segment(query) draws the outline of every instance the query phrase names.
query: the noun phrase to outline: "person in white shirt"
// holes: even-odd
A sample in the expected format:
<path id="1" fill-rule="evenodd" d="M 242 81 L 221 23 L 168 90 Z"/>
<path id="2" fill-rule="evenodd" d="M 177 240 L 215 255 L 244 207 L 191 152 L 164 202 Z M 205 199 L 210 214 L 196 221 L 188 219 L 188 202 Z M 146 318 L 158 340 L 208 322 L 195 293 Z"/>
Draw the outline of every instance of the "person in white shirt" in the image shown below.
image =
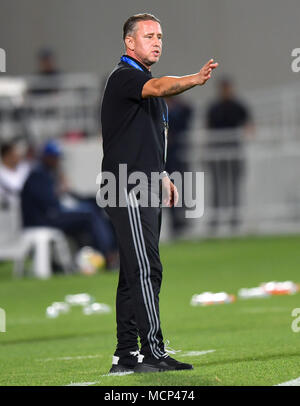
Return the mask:
<path id="1" fill-rule="evenodd" d="M 19 199 L 19 195 L 28 176 L 31 168 L 31 164 L 28 161 L 24 160 L 18 143 L 14 141 L 2 143 L 0 149 L 0 155 L 1 159 L 0 168 L 0 200 L 6 202 L 15 201 Z"/>

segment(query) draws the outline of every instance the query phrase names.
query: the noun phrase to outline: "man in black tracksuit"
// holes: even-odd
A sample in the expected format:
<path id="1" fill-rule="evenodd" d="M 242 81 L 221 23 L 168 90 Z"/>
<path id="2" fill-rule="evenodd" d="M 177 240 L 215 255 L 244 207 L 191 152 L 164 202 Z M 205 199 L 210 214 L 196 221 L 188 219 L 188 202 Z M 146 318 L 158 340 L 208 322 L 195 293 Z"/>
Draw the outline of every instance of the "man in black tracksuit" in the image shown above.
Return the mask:
<path id="1" fill-rule="evenodd" d="M 100 190 L 101 200 L 110 188 L 116 189 L 116 204 L 106 204 L 106 210 L 115 228 L 119 244 L 120 256 L 120 271 L 116 302 L 117 324 L 117 348 L 113 357 L 111 373 L 124 372 L 152 372 L 172 370 L 192 369 L 191 365 L 179 362 L 170 357 L 166 351 L 160 326 L 159 305 L 159 295 L 162 278 L 162 267 L 159 254 L 159 241 L 161 222 L 161 202 L 170 207 L 177 204 L 178 192 L 164 170 L 166 159 L 168 118 L 166 103 L 161 96 L 171 96 L 206 82 L 217 65 L 211 60 L 196 74 L 183 77 L 165 77 L 153 79 L 149 67 L 160 59 L 162 44 L 162 34 L 159 19 L 149 14 L 139 14 L 129 18 L 124 25 L 123 31 L 126 53 L 110 75 L 106 85 L 102 103 L 101 117 L 104 155 L 102 165 L 102 173 L 112 173 L 116 180 L 109 185 L 102 183 Z M 139 171 L 145 175 L 139 186 L 139 193 L 128 178 Z M 160 174 L 162 188 L 156 188 L 151 180 L 153 173 Z M 121 186 L 120 169 L 126 167 L 126 187 Z M 141 350 L 139 354 L 138 337 L 140 338 Z"/>

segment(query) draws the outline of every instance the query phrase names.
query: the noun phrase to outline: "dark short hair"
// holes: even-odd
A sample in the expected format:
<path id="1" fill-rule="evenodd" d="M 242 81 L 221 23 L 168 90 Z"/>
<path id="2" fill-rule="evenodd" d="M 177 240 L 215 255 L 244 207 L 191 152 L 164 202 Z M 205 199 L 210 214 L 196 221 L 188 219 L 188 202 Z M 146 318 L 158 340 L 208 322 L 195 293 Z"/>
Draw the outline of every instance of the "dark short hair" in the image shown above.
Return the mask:
<path id="1" fill-rule="evenodd" d="M 232 78 L 228 75 L 223 75 L 225 76 L 220 77 L 218 81 L 218 83 L 217 81 L 219 87 L 229 86 L 233 86 L 234 82 Z"/>
<path id="2" fill-rule="evenodd" d="M 0 150 L 0 157 L 3 158 L 7 155 L 15 148 L 16 144 L 16 143 L 12 141 L 13 142 L 5 142 L 1 143 Z"/>
<path id="3" fill-rule="evenodd" d="M 143 13 L 145 14 L 136 14 L 128 18 L 123 27 L 123 40 L 131 33 L 135 30 L 137 22 L 142 21 L 149 21 L 149 20 L 157 22 L 161 24 L 160 20 L 156 17 L 154 15 L 147 13 Z"/>
<path id="4" fill-rule="evenodd" d="M 54 52 L 51 48 L 45 47 L 40 49 L 39 49 L 37 53 L 37 57 L 40 61 L 41 60 L 47 59 L 55 57 L 55 53 Z"/>

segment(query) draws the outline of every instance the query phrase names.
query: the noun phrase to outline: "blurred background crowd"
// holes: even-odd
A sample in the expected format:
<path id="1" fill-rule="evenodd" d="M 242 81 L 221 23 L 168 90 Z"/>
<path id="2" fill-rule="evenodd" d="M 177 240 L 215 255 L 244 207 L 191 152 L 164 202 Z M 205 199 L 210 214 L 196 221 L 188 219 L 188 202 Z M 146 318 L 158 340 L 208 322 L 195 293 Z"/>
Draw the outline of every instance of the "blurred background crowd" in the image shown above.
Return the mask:
<path id="1" fill-rule="evenodd" d="M 79 10 L 84 10 L 87 15 L 98 14 L 93 33 L 89 39 L 90 49 L 83 49 L 86 39 L 76 35 L 76 25 L 65 26 L 69 39 L 64 38 L 59 17 L 60 6 L 66 23 L 68 7 L 65 2 L 45 6 L 48 13 L 44 15 L 41 4 L 30 0 L 31 12 L 24 10 L 22 23 L 16 2 L 3 2 L 3 11 L 19 22 L 14 32 L 7 24 L 0 24 L 2 32 L 11 38 L 0 44 L 7 52 L 7 73 L 0 73 L 0 150 L 1 154 L 0 175 L 0 260 L 13 259 L 16 263 L 15 272 L 22 272 L 25 253 L 38 247 L 44 237 L 47 241 L 39 256 L 45 257 L 45 247 L 58 242 L 53 234 L 32 234 L 37 231 L 58 230 L 59 236 L 71 258 L 84 247 L 89 246 L 103 255 L 108 270 L 118 269 L 118 252 L 114 231 L 105 214 L 96 204 L 96 178 L 100 171 L 102 151 L 99 112 L 101 97 L 107 76 L 122 53 L 121 34 L 122 24 L 128 16 L 142 10 L 133 0 L 111 17 L 113 37 L 119 38 L 113 48 L 104 42 L 103 36 L 109 38 L 108 28 L 101 13 L 103 2 L 90 0 L 84 5 L 76 0 L 71 11 L 82 24 L 87 17 L 80 15 Z M 205 205 L 204 216 L 198 219 L 185 219 L 185 206 L 165 211 L 161 240 L 235 236 L 267 234 L 300 233 L 300 191 L 298 179 L 300 172 L 300 142 L 299 123 L 300 89 L 298 76 L 290 70 L 290 52 L 297 44 L 288 42 L 288 35 L 283 34 L 278 46 L 286 46 L 286 62 L 282 65 L 276 65 L 277 51 L 268 45 L 277 41 L 270 36 L 276 28 L 276 18 L 280 14 L 262 6 L 262 12 L 269 21 L 270 37 L 266 33 L 264 48 L 253 39 L 251 55 L 257 54 L 257 61 L 249 61 L 230 41 L 230 20 L 234 21 L 234 13 L 236 2 L 232 0 L 226 5 L 219 5 L 224 19 L 217 18 L 228 37 L 212 37 L 209 41 L 200 35 L 198 40 L 182 51 L 186 58 L 178 58 L 182 48 L 177 49 L 171 39 L 174 34 L 181 38 L 184 27 L 189 26 L 186 35 L 197 30 L 192 16 L 197 2 L 187 8 L 181 19 L 157 1 L 152 9 L 146 9 L 161 18 L 163 29 L 166 33 L 165 50 L 159 75 L 193 73 L 212 55 L 220 64 L 219 72 L 210 82 L 205 90 L 199 89 L 166 100 L 169 108 L 168 172 L 202 171 L 205 175 Z M 27 44 L 35 33 L 42 32 L 41 38 L 34 38 L 22 64 L 21 40 L 22 30 Z M 293 0 L 289 11 L 284 10 L 283 18 L 293 17 L 293 6 L 298 6 Z M 214 15 L 211 4 L 204 2 L 203 9 L 210 16 Z M 29 26 L 28 15 L 36 15 L 35 27 Z M 101 66 L 96 58 L 90 62 L 90 55 L 95 53 L 104 60 Z M 58 33 L 53 32 L 54 16 L 58 18 Z M 72 260 L 65 266 L 71 270 L 75 268 Z M 50 258 L 52 270 L 57 266 L 55 259 Z M 258 58 L 264 52 L 270 55 L 264 60 Z M 24 245 L 21 241 L 24 235 L 30 243 Z M 261 15 L 255 23 L 258 27 L 263 20 Z M 245 26 L 244 31 L 245 38 L 251 38 Z M 79 64 L 72 68 L 77 55 Z M 292 34 L 299 37 L 296 26 Z M 255 72 L 257 63 L 264 65 Z M 80 41 L 74 51 L 74 40 Z M 232 58 L 224 56 L 227 49 Z M 87 28 L 86 24 L 80 26 L 80 30 Z M 282 6 L 276 1 L 275 9 Z M 239 21 L 235 29 L 241 29 Z M 257 35 L 251 26 L 252 35 Z M 239 9 L 241 15 L 247 12 Z"/>

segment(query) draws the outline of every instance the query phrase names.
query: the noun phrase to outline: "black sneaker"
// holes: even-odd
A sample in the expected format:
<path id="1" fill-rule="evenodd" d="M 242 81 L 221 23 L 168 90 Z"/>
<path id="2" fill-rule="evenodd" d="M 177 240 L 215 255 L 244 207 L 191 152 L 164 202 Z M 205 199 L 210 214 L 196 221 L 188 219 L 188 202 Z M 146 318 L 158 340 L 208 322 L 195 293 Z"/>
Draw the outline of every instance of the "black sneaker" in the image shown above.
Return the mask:
<path id="1" fill-rule="evenodd" d="M 113 356 L 112 366 L 109 372 L 110 374 L 119 373 L 132 373 L 134 372 L 134 368 L 137 366 L 139 357 L 140 357 L 139 351 L 131 351 L 127 356 L 121 357 Z"/>
<path id="2" fill-rule="evenodd" d="M 134 368 L 134 372 L 137 373 L 160 372 L 179 370 L 193 370 L 193 366 L 190 364 L 180 362 L 174 359 L 167 355 L 158 359 L 152 358 L 146 358 Z"/>

